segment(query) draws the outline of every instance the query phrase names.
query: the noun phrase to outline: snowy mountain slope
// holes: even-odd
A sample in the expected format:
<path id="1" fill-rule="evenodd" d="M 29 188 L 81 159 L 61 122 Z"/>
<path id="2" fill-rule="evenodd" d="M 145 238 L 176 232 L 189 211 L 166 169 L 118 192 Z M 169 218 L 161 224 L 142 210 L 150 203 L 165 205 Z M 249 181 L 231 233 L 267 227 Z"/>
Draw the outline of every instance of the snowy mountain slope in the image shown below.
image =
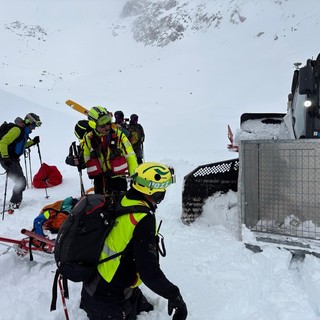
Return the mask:
<path id="1" fill-rule="evenodd" d="M 62 111 L 60 107 L 55 110 L 46 107 L 11 93 L 0 89 L 0 93 L 2 98 L 0 101 L 1 115 L 1 119 L 13 122 L 16 117 L 19 116 L 23 118 L 27 113 L 32 112 L 39 114 L 44 125 L 34 130 L 31 135 L 33 137 L 39 135 L 41 140 L 41 145 L 47 146 L 41 151 L 43 160 L 43 161 L 52 164 L 57 161 L 64 162 L 71 142 L 76 140 L 73 131 L 76 122 L 84 116 L 78 115 L 72 110 L 70 116 L 67 112 L 67 107 L 63 106 Z M 58 149 L 53 146 L 59 146 Z M 33 153 L 36 155 L 37 151 Z"/>

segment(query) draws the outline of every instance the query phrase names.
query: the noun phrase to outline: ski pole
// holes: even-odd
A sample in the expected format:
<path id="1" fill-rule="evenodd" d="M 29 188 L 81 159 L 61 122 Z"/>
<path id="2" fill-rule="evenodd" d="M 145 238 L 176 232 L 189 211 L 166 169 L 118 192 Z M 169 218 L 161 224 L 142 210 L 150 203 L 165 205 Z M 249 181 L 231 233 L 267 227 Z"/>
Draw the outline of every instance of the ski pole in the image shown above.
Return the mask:
<path id="1" fill-rule="evenodd" d="M 41 166 L 42 178 L 45 179 L 45 176 L 43 170 L 41 153 L 40 150 L 39 143 L 37 143 L 38 152 L 39 156 L 40 164 Z M 44 198 L 49 198 L 48 194 L 47 193 L 46 181 L 44 179 L 45 185 L 45 191 L 46 197 Z"/>
<path id="2" fill-rule="evenodd" d="M 6 203 L 7 190 L 8 180 L 8 171 L 6 171 L 5 187 L 4 196 L 3 209 L 2 216 L 2 220 L 4 220 L 5 205 Z"/>
<path id="3" fill-rule="evenodd" d="M 65 299 L 64 292 L 62 285 L 62 278 L 60 274 L 58 282 L 61 295 L 62 301 L 62 303 L 66 319 L 67 320 L 69 320 L 69 317 L 67 308 Z"/>
<path id="4" fill-rule="evenodd" d="M 144 152 L 144 148 L 142 143 L 141 145 L 142 155 L 142 162 L 145 162 Z"/>
<path id="5" fill-rule="evenodd" d="M 29 171 L 30 175 L 29 173 L 30 178 L 30 182 L 31 188 L 33 187 L 32 180 L 32 174 L 31 159 L 31 151 L 29 148 Z"/>
<path id="6" fill-rule="evenodd" d="M 25 150 L 24 153 L 24 158 L 25 170 L 25 174 L 26 178 L 27 188 L 29 188 L 29 181 L 28 177 L 27 164 L 27 159 L 26 161 L 27 156 L 26 153 L 27 155 L 27 150 Z"/>
<path id="7" fill-rule="evenodd" d="M 83 196 L 85 195 L 85 191 L 83 183 L 82 174 L 82 172 L 80 160 L 80 153 L 78 149 L 77 148 L 75 140 L 72 144 L 73 152 L 73 153 L 78 160 L 79 163 L 77 165 L 78 170 L 80 179 L 80 184 L 81 196 Z"/>

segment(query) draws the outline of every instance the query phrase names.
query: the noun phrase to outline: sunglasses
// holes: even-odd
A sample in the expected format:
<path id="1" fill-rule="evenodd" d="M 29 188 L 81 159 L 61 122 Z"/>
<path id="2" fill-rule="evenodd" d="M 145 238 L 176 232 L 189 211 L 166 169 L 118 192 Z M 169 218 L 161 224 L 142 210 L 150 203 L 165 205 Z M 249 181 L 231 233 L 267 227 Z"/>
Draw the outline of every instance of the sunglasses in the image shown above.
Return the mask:
<path id="1" fill-rule="evenodd" d="M 32 127 L 32 129 L 35 129 L 36 127 L 40 127 L 42 123 L 41 121 L 35 121 L 37 122 L 33 122 L 30 124 Z"/>
<path id="2" fill-rule="evenodd" d="M 107 127 L 108 126 L 112 125 L 111 124 L 111 122 L 107 122 L 107 123 L 100 125 L 97 126 L 102 129 Z"/>

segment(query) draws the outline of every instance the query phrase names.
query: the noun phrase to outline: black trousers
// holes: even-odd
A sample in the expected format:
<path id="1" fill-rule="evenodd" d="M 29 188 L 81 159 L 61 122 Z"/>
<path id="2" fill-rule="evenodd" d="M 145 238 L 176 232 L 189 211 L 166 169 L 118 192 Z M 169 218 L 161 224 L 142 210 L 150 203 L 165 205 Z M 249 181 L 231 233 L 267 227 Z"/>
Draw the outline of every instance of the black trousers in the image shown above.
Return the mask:
<path id="1" fill-rule="evenodd" d="M 10 201 L 12 203 L 21 203 L 23 196 L 23 192 L 26 188 L 26 179 L 23 172 L 19 159 L 17 160 L 13 160 L 11 166 L 7 167 L 4 163 L 3 159 L 0 159 L 0 163 L 3 168 L 8 172 L 8 177 L 13 180 L 14 184 L 15 184 L 13 189 L 12 194 Z"/>
<path id="2" fill-rule="evenodd" d="M 153 310 L 153 306 L 149 304 L 139 288 L 133 288 L 135 289 L 128 288 L 127 296 L 123 300 L 123 294 L 111 294 L 103 299 L 102 297 L 90 296 L 84 287 L 83 287 L 81 295 L 81 303 L 80 307 L 86 312 L 89 319 L 92 320 L 136 320 L 138 314 L 143 311 L 149 312 L 149 311 Z"/>
<path id="3" fill-rule="evenodd" d="M 86 312 L 89 319 L 92 320 L 125 320 L 126 318 L 124 304 L 124 300 L 120 298 L 116 299 L 116 296 L 112 296 L 106 297 L 105 301 L 100 298 L 97 298 L 94 294 L 93 296 L 89 295 L 85 288 L 83 288 L 81 294 L 81 303 L 80 307 Z"/>
<path id="4" fill-rule="evenodd" d="M 141 144 L 142 145 L 134 146 L 133 146 L 135 154 L 136 154 L 136 156 L 138 164 L 144 163 L 143 162 L 144 158 L 143 145 Z"/>
<path id="5" fill-rule="evenodd" d="M 109 174 L 104 173 L 97 175 L 94 179 L 94 190 L 95 194 L 101 194 L 110 193 L 116 191 L 127 191 L 128 187 L 127 185 L 127 181 L 125 176 L 115 177 Z"/>

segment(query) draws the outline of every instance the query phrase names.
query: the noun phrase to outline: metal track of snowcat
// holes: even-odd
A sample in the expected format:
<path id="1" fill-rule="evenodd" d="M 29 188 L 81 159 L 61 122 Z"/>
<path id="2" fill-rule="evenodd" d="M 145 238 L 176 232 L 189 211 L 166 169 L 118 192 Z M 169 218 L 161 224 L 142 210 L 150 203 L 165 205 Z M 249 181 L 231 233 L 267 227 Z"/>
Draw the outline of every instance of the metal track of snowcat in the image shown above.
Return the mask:
<path id="1" fill-rule="evenodd" d="M 194 170 L 184 177 L 184 189 L 182 195 L 182 206 L 183 210 L 181 218 L 182 222 L 186 224 L 192 223 L 202 212 L 202 208 L 204 203 L 207 198 L 212 196 L 218 192 L 224 193 L 230 190 L 237 191 L 238 174 L 239 166 L 239 159 L 234 159 L 203 165 L 198 167 Z"/>

